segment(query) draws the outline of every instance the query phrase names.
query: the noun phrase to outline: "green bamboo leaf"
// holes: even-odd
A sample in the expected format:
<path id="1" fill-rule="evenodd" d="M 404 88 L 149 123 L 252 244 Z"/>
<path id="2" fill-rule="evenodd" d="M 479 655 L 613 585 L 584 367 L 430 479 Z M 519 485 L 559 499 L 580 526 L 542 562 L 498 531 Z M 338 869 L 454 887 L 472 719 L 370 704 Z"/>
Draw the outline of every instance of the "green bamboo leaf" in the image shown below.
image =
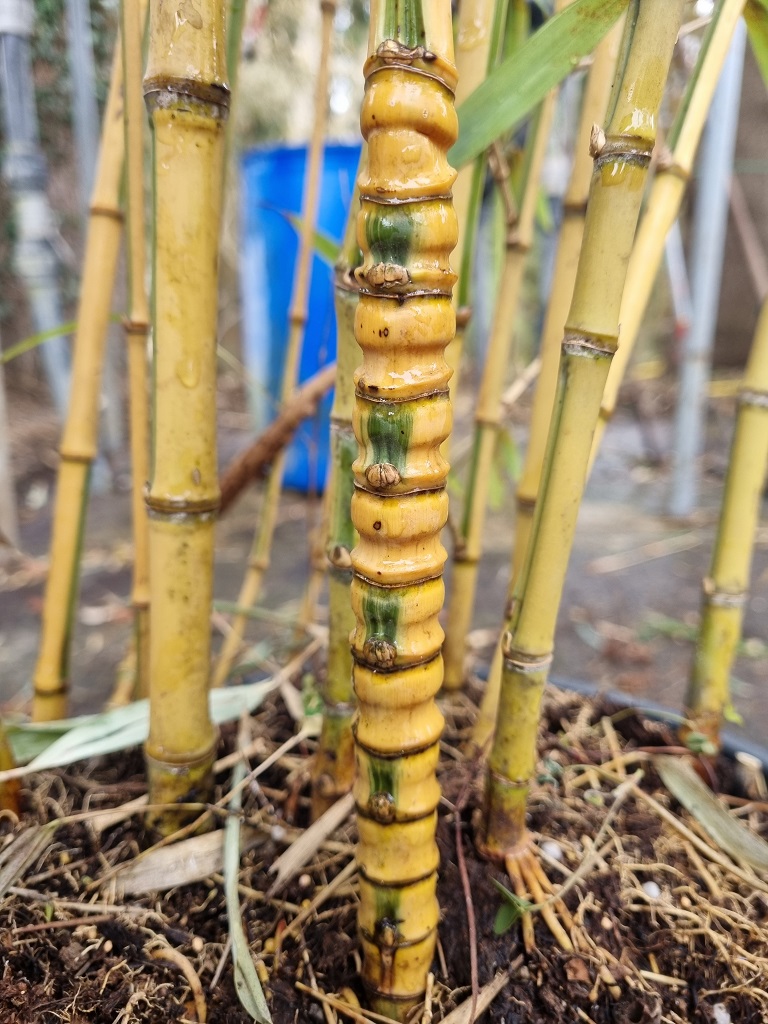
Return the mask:
<path id="1" fill-rule="evenodd" d="M 499 935 L 506 933 L 525 913 L 535 909 L 536 905 L 519 897 L 508 889 L 495 878 L 491 878 L 492 883 L 503 898 L 503 902 L 496 915 L 494 922 L 494 934 Z"/>
<path id="2" fill-rule="evenodd" d="M 764 82 L 768 89 L 768 0 L 749 0 L 744 11 L 744 16 L 752 49 Z"/>
<path id="3" fill-rule="evenodd" d="M 44 750 L 26 765 L 0 773 L 0 780 L 58 767 L 80 760 L 111 753 L 145 743 L 149 729 L 149 701 L 145 699 L 126 706 L 73 720 L 75 724 L 67 722 L 48 723 L 47 728 L 51 741 Z M 271 678 L 246 685 L 213 690 L 210 694 L 211 717 L 215 724 L 239 718 L 243 712 L 252 712 L 277 684 Z M 38 743 L 44 742 L 45 732 L 35 723 L 25 726 L 14 726 L 9 731 L 15 757 L 20 760 L 19 753 L 23 745 L 18 743 L 18 733 L 27 731 L 34 734 Z"/>
<path id="4" fill-rule="evenodd" d="M 0 365 L 6 364 L 49 340 L 60 337 L 69 336 L 75 333 L 77 329 L 77 321 L 68 321 L 57 326 L 31 335 L 11 346 L 0 354 Z M 114 312 L 110 317 L 110 323 L 122 323 L 122 317 Z"/>
<path id="5" fill-rule="evenodd" d="M 768 843 L 727 811 L 712 792 L 701 780 L 687 761 L 667 756 L 656 756 L 653 762 L 664 784 L 672 794 L 701 825 L 714 842 L 726 853 L 760 871 L 768 871 Z"/>
<path id="6" fill-rule="evenodd" d="M 337 263 L 341 250 L 341 243 L 316 228 L 313 233 L 313 244 L 315 251 L 320 258 L 332 267 Z M 299 215 L 267 204 L 263 204 L 273 210 L 289 222 L 299 235 L 303 228 L 303 220 Z"/>
<path id="7" fill-rule="evenodd" d="M 234 792 L 227 806 L 231 812 L 225 826 L 224 857 L 225 898 L 234 971 L 235 987 L 241 1004 L 252 1019 L 262 1024 L 272 1024 L 271 1017 L 253 961 L 242 922 L 239 894 L 240 846 L 240 817 L 242 790 L 238 788 L 246 773 L 246 765 L 241 761 L 235 767 L 232 774 L 232 787 Z"/>
<path id="8" fill-rule="evenodd" d="M 496 140 L 519 124 L 551 90 L 569 74 L 583 57 L 591 53 L 628 5 L 628 0 L 575 0 L 565 10 L 552 18 L 517 51 L 504 61 L 467 99 L 459 109 L 459 139 L 448 155 L 453 167 L 460 168 L 476 157 Z"/>

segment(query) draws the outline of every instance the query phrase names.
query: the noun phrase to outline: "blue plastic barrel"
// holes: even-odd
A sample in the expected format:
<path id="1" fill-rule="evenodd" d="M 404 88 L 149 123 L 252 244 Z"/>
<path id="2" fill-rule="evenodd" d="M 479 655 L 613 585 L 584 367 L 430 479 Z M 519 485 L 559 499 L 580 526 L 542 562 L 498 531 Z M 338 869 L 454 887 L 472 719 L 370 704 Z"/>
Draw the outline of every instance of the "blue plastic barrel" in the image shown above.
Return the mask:
<path id="1" fill-rule="evenodd" d="M 246 151 L 241 159 L 241 208 L 242 240 L 240 270 L 243 316 L 243 356 L 249 375 L 250 406 L 256 431 L 262 430 L 277 412 L 288 329 L 288 317 L 298 245 L 297 229 L 284 214 L 301 215 L 307 147 L 274 146 Z M 315 252 L 312 262 L 308 317 L 298 379 L 303 382 L 336 357 L 336 333 L 331 266 Z M 320 232 L 339 242 L 342 238 L 360 152 L 359 144 L 334 144 L 326 146 L 317 224 Z M 332 398 L 328 395 L 315 416 L 301 426 L 287 452 L 285 485 L 303 491 L 321 491 L 325 482 L 329 453 L 329 418 Z"/>

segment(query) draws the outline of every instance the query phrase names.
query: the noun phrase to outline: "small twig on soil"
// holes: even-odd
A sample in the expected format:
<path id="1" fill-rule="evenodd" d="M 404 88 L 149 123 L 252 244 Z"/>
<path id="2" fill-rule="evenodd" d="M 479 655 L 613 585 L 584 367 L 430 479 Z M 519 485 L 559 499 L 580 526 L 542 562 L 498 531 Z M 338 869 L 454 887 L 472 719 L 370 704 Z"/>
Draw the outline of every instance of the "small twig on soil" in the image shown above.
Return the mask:
<path id="1" fill-rule="evenodd" d="M 392 1018 L 368 1010 L 356 1008 L 338 998 L 313 989 L 299 981 L 294 982 L 295 988 L 311 996 L 321 1002 L 326 1003 L 339 1012 L 361 1024 L 370 1024 L 375 1021 L 379 1024 L 398 1024 Z"/>
<path id="2" fill-rule="evenodd" d="M 115 920 L 113 915 L 101 914 L 87 917 L 53 920 L 12 928 L 12 935 L 17 936 L 24 934 L 50 930 L 74 928 L 82 926 L 89 926 Z"/>
<path id="3" fill-rule="evenodd" d="M 433 1017 L 432 1006 L 434 981 L 435 981 L 434 974 L 430 971 L 428 974 L 424 1002 L 424 1009 L 421 1017 L 420 1024 L 431 1024 Z"/>
<path id="4" fill-rule="evenodd" d="M 178 950 L 164 944 L 156 945 L 151 943 L 145 949 L 152 959 L 168 961 L 182 971 L 190 987 L 194 1001 L 196 1014 L 199 1024 L 205 1024 L 207 1017 L 207 1006 L 201 982 L 191 962 Z"/>
<path id="5" fill-rule="evenodd" d="M 477 764 L 473 765 L 456 802 L 454 814 L 454 822 L 457 864 L 461 880 L 467 915 L 469 941 L 471 992 L 471 1002 L 470 1021 L 474 1021 L 478 998 L 479 987 L 476 922 L 470 882 L 464 854 L 461 815 L 466 803 L 477 773 L 482 764 L 479 760 Z"/>
<path id="6" fill-rule="evenodd" d="M 644 970 L 639 971 L 640 976 L 646 980 L 672 987 L 688 987 L 688 981 L 678 978 Z"/>
<path id="7" fill-rule="evenodd" d="M 276 877 L 267 894 L 268 898 L 274 896 L 290 878 L 304 867 L 326 839 L 341 826 L 351 813 L 354 807 L 354 799 L 351 793 L 343 797 L 334 804 L 319 818 L 306 829 L 269 868 L 270 873 L 275 873 Z"/>
<path id="8" fill-rule="evenodd" d="M 229 960 L 231 949 L 231 935 L 228 935 L 222 951 L 221 955 L 208 988 L 211 994 L 217 986 L 223 973 L 225 967 Z"/>
<path id="9" fill-rule="evenodd" d="M 493 979 L 481 989 L 478 995 L 476 1011 L 472 1011 L 472 998 L 468 999 L 453 1010 L 444 1018 L 442 1024 L 470 1024 L 487 1009 L 495 998 L 509 982 L 513 973 L 517 971 L 522 964 L 524 958 L 519 955 L 509 966 L 508 970 L 497 974 Z"/>
<path id="10" fill-rule="evenodd" d="M 312 916 L 316 909 L 336 893 L 339 888 L 357 872 L 357 862 L 353 860 L 326 885 L 321 887 L 311 902 L 284 930 L 281 937 L 282 941 L 299 931 L 306 920 Z"/>

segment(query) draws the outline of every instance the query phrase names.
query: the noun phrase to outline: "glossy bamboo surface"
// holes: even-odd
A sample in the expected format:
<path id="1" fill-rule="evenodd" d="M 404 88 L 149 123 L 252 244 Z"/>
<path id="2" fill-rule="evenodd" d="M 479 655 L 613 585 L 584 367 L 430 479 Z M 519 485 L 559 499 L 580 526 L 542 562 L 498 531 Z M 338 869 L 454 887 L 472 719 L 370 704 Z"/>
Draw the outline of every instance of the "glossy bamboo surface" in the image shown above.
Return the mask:
<path id="1" fill-rule="evenodd" d="M 150 51 L 144 86 L 153 129 L 154 239 L 154 411 L 151 474 L 146 500 L 149 516 L 151 580 L 150 669 L 150 732 L 146 747 L 150 804 L 178 804 L 209 799 L 216 739 L 208 708 L 214 521 L 220 498 L 216 452 L 216 346 L 218 255 L 226 119 L 229 99 L 224 46 L 225 6 L 218 0 L 210 0 L 197 6 L 153 3 L 150 14 Z M 155 810 L 149 822 L 167 835 L 194 812 L 181 807 Z"/>
<path id="2" fill-rule="evenodd" d="M 61 461 L 58 476 L 50 553 L 50 568 L 46 584 L 40 648 L 33 679 L 34 693 L 32 715 L 35 721 L 66 718 L 70 647 L 77 598 L 80 554 L 86 515 L 91 465 L 97 453 L 101 381 L 105 347 L 122 227 L 119 199 L 124 157 L 123 112 L 123 64 L 119 38 L 116 43 L 109 94 L 103 120 L 100 150 L 90 208 L 73 355 L 70 401 L 60 449 Z"/>
<path id="3" fill-rule="evenodd" d="M 363 978 L 375 1009 L 401 1021 L 422 998 L 435 946 L 438 911 L 435 893 L 438 853 L 434 837 L 439 790 L 435 776 L 443 720 L 434 699 L 442 683 L 441 631 L 436 618 L 443 600 L 442 570 L 447 555 L 439 539 L 447 517 L 447 465 L 439 450 L 451 427 L 446 348 L 456 329 L 450 291 L 455 279 L 448 260 L 458 232 L 449 193 L 455 176 L 445 155 L 456 137 L 457 125 L 452 99 L 456 82 L 448 0 L 385 0 L 374 4 L 361 123 L 369 158 L 358 179 L 361 201 L 357 234 L 364 261 L 356 273 L 360 294 L 354 332 L 364 357 L 355 379 L 354 427 L 360 451 L 353 467 L 352 519 L 360 540 L 353 551 L 354 683 L 360 711 L 355 726 L 357 777 L 354 788 L 359 824 L 360 907 L 358 919 L 363 949 Z"/>

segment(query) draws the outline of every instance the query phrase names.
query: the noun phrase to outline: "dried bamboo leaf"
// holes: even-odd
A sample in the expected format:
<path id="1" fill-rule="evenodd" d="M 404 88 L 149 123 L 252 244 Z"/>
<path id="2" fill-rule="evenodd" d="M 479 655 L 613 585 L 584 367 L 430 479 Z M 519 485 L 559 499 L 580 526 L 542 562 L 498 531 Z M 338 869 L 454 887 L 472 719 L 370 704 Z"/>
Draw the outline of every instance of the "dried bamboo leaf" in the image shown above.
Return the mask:
<path id="1" fill-rule="evenodd" d="M 149 700 L 141 700 L 126 706 L 74 720 L 75 725 L 60 735 L 26 765 L 0 773 L 0 781 L 69 764 L 74 761 L 99 756 L 142 744 L 147 739 L 149 724 Z M 246 685 L 213 690 L 210 694 L 211 715 L 215 725 L 238 718 L 244 711 L 251 712 L 259 706 L 269 692 L 280 682 L 276 679 L 269 679 Z M 45 736 L 36 723 L 28 726 L 16 726 L 10 731 L 15 754 L 17 750 L 16 738 L 22 732 L 35 733 L 40 743 Z M 56 738 L 56 728 L 68 727 L 67 721 L 49 724 L 52 736 Z"/>
<path id="2" fill-rule="evenodd" d="M 510 979 L 510 973 L 505 971 L 499 973 L 479 991 L 475 1011 L 474 1017 L 471 1017 L 472 1007 L 472 998 L 470 997 L 458 1006 L 444 1018 L 443 1024 L 470 1024 L 480 1016 L 508 983 Z"/>
<path id="3" fill-rule="evenodd" d="M 57 828 L 58 822 L 51 822 L 42 826 L 30 828 L 6 845 L 0 853 L 0 899 L 4 897 L 9 887 L 13 886 L 23 875 L 28 866 L 39 856 L 51 841 Z"/>
<path id="4" fill-rule="evenodd" d="M 341 798 L 313 823 L 274 861 L 269 870 L 277 876 L 270 889 L 270 893 L 274 894 L 292 877 L 305 866 L 320 846 L 350 815 L 354 807 L 354 799 L 351 793 Z"/>
<path id="5" fill-rule="evenodd" d="M 224 863 L 224 831 L 219 830 L 192 837 L 166 847 L 162 847 L 134 862 L 129 862 L 116 878 L 125 895 L 139 895 L 154 891 L 166 891 L 177 886 L 190 884 L 222 871 Z M 250 829 L 243 829 L 240 836 L 240 851 L 244 850 L 260 833 Z"/>
<path id="6" fill-rule="evenodd" d="M 240 863 L 240 815 L 242 790 L 238 787 L 246 775 L 246 766 L 242 762 L 235 766 L 232 775 L 233 795 L 228 804 L 231 815 L 226 822 L 224 840 L 224 864 L 225 896 L 234 970 L 235 987 L 241 1004 L 252 1019 L 262 1024 L 273 1024 L 251 955 L 242 922 L 238 887 Z"/>
<path id="7" fill-rule="evenodd" d="M 696 774 L 689 762 L 676 758 L 658 756 L 653 761 L 664 784 L 671 793 L 702 826 L 713 841 L 725 852 L 761 872 L 768 872 L 768 844 L 725 810 L 714 795 Z"/>

